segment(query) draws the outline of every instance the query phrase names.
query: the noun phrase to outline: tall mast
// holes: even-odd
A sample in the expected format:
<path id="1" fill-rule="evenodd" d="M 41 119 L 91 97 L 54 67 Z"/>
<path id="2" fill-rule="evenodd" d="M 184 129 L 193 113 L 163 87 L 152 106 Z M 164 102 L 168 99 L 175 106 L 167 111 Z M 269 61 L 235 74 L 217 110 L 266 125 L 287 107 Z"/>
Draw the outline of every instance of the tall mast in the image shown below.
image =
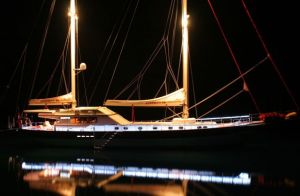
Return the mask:
<path id="1" fill-rule="evenodd" d="M 71 85 L 72 103 L 72 107 L 73 109 L 76 108 L 76 80 L 75 76 L 76 76 L 75 70 L 76 60 L 76 21 L 77 17 L 76 13 L 75 0 L 70 0 L 70 13 L 69 11 L 70 19 L 70 34 L 71 32 L 70 39 L 70 46 L 71 50 L 70 51 L 71 56 L 70 62 L 71 60 Z"/>
<path id="2" fill-rule="evenodd" d="M 182 49 L 183 55 L 182 59 L 183 73 L 183 86 L 185 99 L 184 100 L 183 109 L 182 118 L 187 118 L 189 117 L 189 113 L 188 109 L 189 105 L 188 101 L 189 97 L 189 90 L 188 92 L 189 86 L 189 73 L 188 69 L 189 63 L 189 54 L 188 39 L 189 41 L 188 32 L 188 23 L 187 4 L 187 0 L 182 0 Z"/>

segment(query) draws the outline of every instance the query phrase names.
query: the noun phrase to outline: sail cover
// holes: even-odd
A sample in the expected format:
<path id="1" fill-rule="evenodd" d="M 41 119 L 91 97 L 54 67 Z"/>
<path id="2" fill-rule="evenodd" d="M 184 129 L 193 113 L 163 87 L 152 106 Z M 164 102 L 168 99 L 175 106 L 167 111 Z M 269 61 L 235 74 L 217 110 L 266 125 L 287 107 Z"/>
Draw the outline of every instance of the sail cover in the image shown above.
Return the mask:
<path id="1" fill-rule="evenodd" d="M 156 98 L 152 99 L 140 100 L 108 100 L 103 104 L 106 106 L 127 106 L 146 107 L 159 107 L 178 106 L 182 106 L 184 101 L 184 91 L 183 89 L 179 89 L 179 90 L 161 97 Z"/>
<path id="2" fill-rule="evenodd" d="M 53 106 L 64 105 L 68 105 L 72 104 L 72 94 L 70 93 L 67 94 L 55 97 L 39 99 L 32 99 L 29 101 L 29 105 L 32 106 L 48 106 L 52 105 Z"/>

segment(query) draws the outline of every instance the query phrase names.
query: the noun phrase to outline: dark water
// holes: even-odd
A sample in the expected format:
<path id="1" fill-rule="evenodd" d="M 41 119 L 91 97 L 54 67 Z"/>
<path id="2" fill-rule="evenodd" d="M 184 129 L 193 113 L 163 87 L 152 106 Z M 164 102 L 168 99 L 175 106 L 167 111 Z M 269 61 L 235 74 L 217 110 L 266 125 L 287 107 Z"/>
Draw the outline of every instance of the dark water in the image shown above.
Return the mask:
<path id="1" fill-rule="evenodd" d="M 119 195 L 300 195 L 300 181 L 299 177 L 300 165 L 298 149 L 270 150 L 240 151 L 206 151 L 202 152 L 170 151 L 95 151 L 68 149 L 8 149 L 4 147 L 1 150 L 0 163 L 2 182 L 0 195 Z"/>

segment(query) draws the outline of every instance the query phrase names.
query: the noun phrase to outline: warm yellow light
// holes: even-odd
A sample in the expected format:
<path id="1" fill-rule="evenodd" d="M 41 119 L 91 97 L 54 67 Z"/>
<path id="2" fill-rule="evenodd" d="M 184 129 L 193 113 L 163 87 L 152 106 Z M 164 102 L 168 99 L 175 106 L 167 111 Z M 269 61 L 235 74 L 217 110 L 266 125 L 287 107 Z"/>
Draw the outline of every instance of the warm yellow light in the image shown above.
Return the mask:
<path id="1" fill-rule="evenodd" d="M 76 21 L 77 19 L 78 21 L 78 15 L 74 12 L 75 13 L 69 12 L 68 11 L 68 16 L 70 16 L 70 17 L 74 15 Z"/>
<path id="2" fill-rule="evenodd" d="M 49 168 L 45 168 L 47 169 L 43 170 L 41 174 L 42 174 L 42 176 L 46 177 L 57 176 L 59 174 L 59 170 L 57 169 Z"/>
<path id="3" fill-rule="evenodd" d="M 182 25 L 184 28 L 188 26 L 189 23 L 188 18 L 189 20 L 189 15 L 186 15 L 182 17 Z"/>

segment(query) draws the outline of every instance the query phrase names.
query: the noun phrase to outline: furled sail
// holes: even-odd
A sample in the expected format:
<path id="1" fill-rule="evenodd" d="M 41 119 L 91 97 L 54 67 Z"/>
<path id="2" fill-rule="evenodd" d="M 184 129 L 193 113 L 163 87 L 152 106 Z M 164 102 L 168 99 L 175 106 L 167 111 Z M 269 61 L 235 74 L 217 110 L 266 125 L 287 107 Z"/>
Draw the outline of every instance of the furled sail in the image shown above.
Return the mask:
<path id="1" fill-rule="evenodd" d="M 106 106 L 127 106 L 146 107 L 159 107 L 178 106 L 182 106 L 184 102 L 184 91 L 183 89 L 179 89 L 179 90 L 161 97 L 151 99 L 141 100 L 108 100 L 103 104 Z"/>
<path id="2" fill-rule="evenodd" d="M 68 105 L 72 104 L 72 94 L 70 93 L 67 94 L 55 97 L 39 99 L 32 99 L 29 101 L 29 105 L 32 106 L 55 106 L 64 105 Z"/>

